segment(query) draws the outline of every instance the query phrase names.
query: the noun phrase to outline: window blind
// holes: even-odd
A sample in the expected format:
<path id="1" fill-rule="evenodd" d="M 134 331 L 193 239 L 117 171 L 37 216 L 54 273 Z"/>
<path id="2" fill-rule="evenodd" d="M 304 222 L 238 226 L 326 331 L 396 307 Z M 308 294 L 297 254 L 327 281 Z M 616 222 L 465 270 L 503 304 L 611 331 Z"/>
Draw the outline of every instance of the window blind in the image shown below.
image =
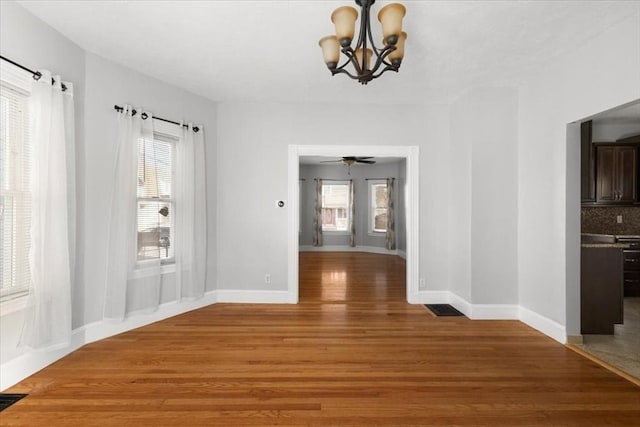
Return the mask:
<path id="1" fill-rule="evenodd" d="M 155 259 L 166 259 L 173 258 L 173 218 L 174 214 L 173 197 L 173 139 L 155 135 L 153 139 L 140 139 L 138 143 L 137 232 L 138 260 Z"/>
<path id="2" fill-rule="evenodd" d="M 0 299 L 7 300 L 25 294 L 28 290 L 31 282 L 29 262 L 31 215 L 31 177 L 32 149 L 29 129 L 28 94 L 0 81 L 0 279 Z"/>

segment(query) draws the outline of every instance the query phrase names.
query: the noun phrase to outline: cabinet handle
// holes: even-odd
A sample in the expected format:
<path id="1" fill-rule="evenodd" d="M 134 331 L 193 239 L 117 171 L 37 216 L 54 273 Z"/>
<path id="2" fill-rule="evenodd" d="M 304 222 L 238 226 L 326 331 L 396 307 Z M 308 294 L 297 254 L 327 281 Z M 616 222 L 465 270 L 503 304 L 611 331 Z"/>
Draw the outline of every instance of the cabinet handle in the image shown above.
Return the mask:
<path id="1" fill-rule="evenodd" d="M 634 284 L 638 284 L 640 283 L 640 279 L 626 279 L 625 278 L 624 283 Z"/>
<path id="2" fill-rule="evenodd" d="M 631 263 L 635 263 L 640 262 L 640 259 L 626 259 L 625 262 Z"/>

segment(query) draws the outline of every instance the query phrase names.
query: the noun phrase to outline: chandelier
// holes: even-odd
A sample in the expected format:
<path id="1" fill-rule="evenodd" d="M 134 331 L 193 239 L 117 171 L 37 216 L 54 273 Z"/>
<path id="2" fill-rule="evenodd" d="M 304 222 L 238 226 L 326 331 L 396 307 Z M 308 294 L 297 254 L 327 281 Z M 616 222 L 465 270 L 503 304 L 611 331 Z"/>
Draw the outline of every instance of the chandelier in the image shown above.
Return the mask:
<path id="1" fill-rule="evenodd" d="M 376 0 L 354 0 L 361 8 L 359 35 L 355 47 L 351 47 L 355 31 L 355 23 L 359 13 L 354 7 L 348 6 L 339 7 L 331 14 L 331 19 L 335 26 L 336 34 L 324 37 L 319 42 L 325 62 L 332 75 L 343 73 L 365 85 L 385 72 L 391 70 L 397 72 L 401 64 L 404 54 L 404 47 L 407 34 L 402 31 L 402 21 L 406 11 L 404 6 L 398 3 L 389 4 L 380 9 L 378 17 L 382 27 L 382 48 L 377 48 L 372 37 L 370 18 L 370 9 Z M 346 57 L 344 63 L 338 66 L 341 51 Z M 353 69 L 351 73 L 346 67 L 351 64 Z"/>

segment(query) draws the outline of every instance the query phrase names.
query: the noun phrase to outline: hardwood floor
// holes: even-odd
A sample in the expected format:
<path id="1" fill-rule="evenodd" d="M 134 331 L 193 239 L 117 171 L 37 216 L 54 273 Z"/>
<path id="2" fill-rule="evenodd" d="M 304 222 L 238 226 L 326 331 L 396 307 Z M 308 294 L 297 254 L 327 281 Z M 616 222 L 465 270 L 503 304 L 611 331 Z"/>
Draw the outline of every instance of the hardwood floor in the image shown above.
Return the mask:
<path id="1" fill-rule="evenodd" d="M 471 321 L 465 318 L 436 318 L 425 307 L 404 303 L 404 263 L 399 257 L 369 254 L 300 253 L 300 304 L 292 305 L 217 304 L 85 346 L 7 391 L 30 394 L 0 414 L 0 426 L 240 426 L 275 425 L 298 426 L 437 426 L 454 425 L 519 426 L 568 425 L 573 426 L 640 425 L 640 388 L 517 321 Z"/>

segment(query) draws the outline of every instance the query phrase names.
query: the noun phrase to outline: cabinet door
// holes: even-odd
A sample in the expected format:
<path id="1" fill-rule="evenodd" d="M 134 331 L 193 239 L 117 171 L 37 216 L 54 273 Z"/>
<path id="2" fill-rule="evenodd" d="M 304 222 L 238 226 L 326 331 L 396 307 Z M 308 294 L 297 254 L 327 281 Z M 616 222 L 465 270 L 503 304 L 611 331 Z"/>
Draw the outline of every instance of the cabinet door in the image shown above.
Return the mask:
<path id="1" fill-rule="evenodd" d="M 592 121 L 590 120 L 581 124 L 581 202 L 595 202 L 595 178 L 594 167 L 595 153 L 592 141 Z"/>
<path id="2" fill-rule="evenodd" d="M 623 202 L 634 202 L 637 198 L 637 175 L 636 152 L 636 147 L 616 147 L 616 172 L 618 197 L 617 200 Z"/>
<path id="3" fill-rule="evenodd" d="M 614 146 L 597 146 L 597 159 L 596 198 L 598 202 L 615 202 L 617 197 L 616 187 L 617 181 L 615 178 L 616 166 L 615 168 L 616 158 L 616 151 Z"/>

